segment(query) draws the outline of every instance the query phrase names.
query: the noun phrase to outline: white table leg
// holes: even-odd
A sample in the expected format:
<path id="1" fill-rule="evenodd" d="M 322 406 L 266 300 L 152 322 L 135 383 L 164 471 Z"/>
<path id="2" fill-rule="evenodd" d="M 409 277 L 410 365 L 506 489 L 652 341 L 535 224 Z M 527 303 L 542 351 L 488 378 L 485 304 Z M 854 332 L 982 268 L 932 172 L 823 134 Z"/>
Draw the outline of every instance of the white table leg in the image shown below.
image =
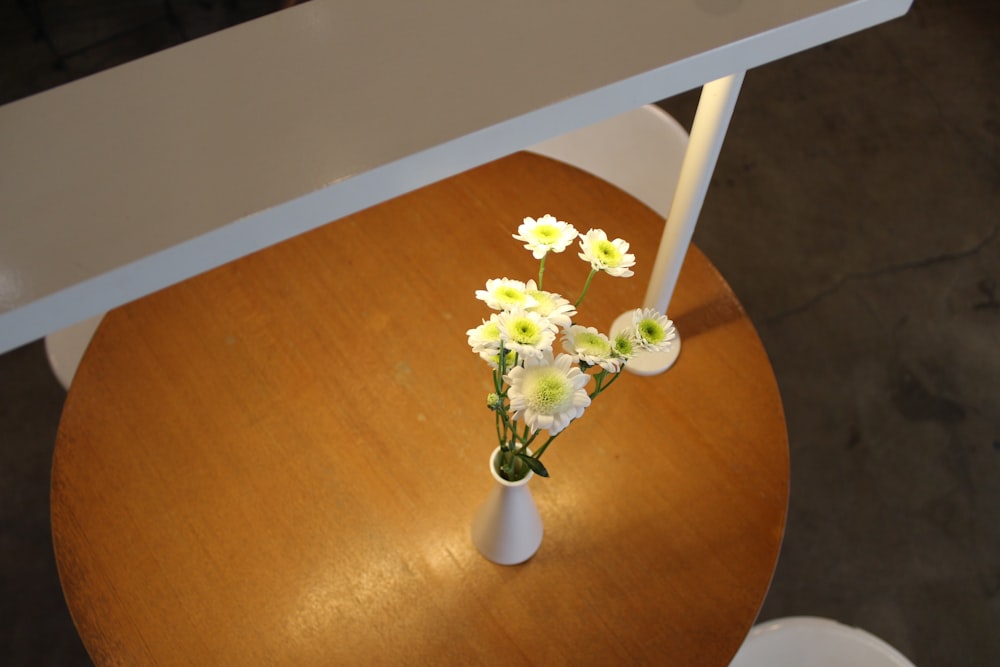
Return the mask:
<path id="1" fill-rule="evenodd" d="M 703 88 L 672 204 L 664 229 L 645 299 L 644 306 L 666 314 L 707 190 L 736 102 L 745 72 L 739 72 L 707 83 Z M 674 364 L 679 354 L 681 345 L 679 336 L 667 351 L 656 353 L 643 352 L 628 362 L 626 368 L 639 375 L 652 375 L 662 373 Z M 616 319 L 611 329 L 613 333 L 630 326 L 632 314 L 628 312 Z"/>

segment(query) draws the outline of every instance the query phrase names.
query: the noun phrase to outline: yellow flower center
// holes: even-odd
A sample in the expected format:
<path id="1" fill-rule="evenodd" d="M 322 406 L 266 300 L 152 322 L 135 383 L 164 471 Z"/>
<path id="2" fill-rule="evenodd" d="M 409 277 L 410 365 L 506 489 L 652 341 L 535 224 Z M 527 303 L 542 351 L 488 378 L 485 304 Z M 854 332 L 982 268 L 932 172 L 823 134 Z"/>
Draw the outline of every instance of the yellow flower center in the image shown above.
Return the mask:
<path id="1" fill-rule="evenodd" d="M 622 254 L 616 246 L 611 241 L 605 240 L 598 240 L 595 244 L 594 249 L 595 253 L 606 266 L 615 267 L 619 265 L 622 259 Z"/>
<path id="2" fill-rule="evenodd" d="M 511 323 L 508 332 L 512 340 L 517 343 L 527 345 L 532 345 L 536 343 L 540 340 L 540 328 L 531 320 L 527 318 L 519 318 Z"/>
<path id="3" fill-rule="evenodd" d="M 550 370 L 539 375 L 532 387 L 527 398 L 532 408 L 542 414 L 553 414 L 560 411 L 571 394 L 570 387 L 565 376 L 561 372 Z"/>
<path id="4" fill-rule="evenodd" d="M 574 339 L 574 345 L 578 352 L 593 356 L 600 356 L 606 354 L 610 351 L 607 343 L 597 334 L 588 331 L 579 333 Z"/>
<path id="5" fill-rule="evenodd" d="M 543 224 L 535 227 L 532 232 L 536 239 L 536 240 L 545 245 L 553 245 L 560 237 L 560 231 L 554 225 L 548 224 Z"/>
<path id="6" fill-rule="evenodd" d="M 663 327 L 656 321 L 652 319 L 643 319 L 638 326 L 638 330 L 643 339 L 650 343 L 659 343 L 665 339 L 666 333 Z"/>
<path id="7" fill-rule="evenodd" d="M 617 335 L 614 341 L 614 348 L 616 353 L 623 357 L 630 357 L 633 353 L 633 345 L 631 340 L 625 335 Z"/>
<path id="8" fill-rule="evenodd" d="M 522 291 L 510 286 L 504 286 L 496 291 L 496 297 L 501 302 L 509 304 L 517 304 L 522 303 L 525 299 L 525 295 Z"/>

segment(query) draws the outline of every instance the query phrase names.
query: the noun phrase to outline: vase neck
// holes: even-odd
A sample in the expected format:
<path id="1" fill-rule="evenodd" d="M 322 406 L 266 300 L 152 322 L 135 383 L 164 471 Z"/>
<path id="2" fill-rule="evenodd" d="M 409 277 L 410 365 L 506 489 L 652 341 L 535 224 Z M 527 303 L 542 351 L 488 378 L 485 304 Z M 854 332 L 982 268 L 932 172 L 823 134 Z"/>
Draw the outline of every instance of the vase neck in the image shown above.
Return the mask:
<path id="1" fill-rule="evenodd" d="M 498 467 L 498 461 L 501 451 L 499 446 L 493 452 L 491 456 L 489 465 L 491 473 L 496 482 L 506 487 L 518 487 L 526 485 L 534 475 L 534 472 L 529 469 L 523 478 L 513 481 L 505 479 L 500 473 Z M 526 450 L 529 455 L 531 450 Z"/>

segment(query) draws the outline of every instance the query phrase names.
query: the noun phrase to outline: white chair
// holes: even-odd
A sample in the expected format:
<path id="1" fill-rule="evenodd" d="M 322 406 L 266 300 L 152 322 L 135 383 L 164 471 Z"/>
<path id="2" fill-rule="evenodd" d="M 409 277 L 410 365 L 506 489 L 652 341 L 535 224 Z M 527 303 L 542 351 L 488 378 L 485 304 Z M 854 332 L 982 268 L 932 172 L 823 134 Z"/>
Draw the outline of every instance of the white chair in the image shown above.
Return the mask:
<path id="1" fill-rule="evenodd" d="M 104 314 L 102 314 L 49 334 L 45 339 L 46 353 L 51 367 L 56 377 L 63 387 L 68 390 L 84 353 Z"/>
<path id="2" fill-rule="evenodd" d="M 688 141 L 688 133 L 673 117 L 655 105 L 646 105 L 612 118 L 537 144 L 527 150 L 577 167 L 613 184 L 653 209 L 665 219 L 668 215 Z"/>
<path id="3" fill-rule="evenodd" d="M 914 667 L 913 663 L 884 641 L 861 629 L 847 626 L 832 620 L 815 617 L 802 616 L 779 619 L 754 626 L 729 667 Z"/>

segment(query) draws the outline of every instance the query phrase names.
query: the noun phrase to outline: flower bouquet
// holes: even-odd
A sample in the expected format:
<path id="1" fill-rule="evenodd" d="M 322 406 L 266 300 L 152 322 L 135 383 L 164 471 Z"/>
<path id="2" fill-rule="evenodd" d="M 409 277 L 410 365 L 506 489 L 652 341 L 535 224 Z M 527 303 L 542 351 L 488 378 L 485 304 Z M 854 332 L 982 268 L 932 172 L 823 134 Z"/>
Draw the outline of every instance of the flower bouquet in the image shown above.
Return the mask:
<path id="1" fill-rule="evenodd" d="M 581 234 L 570 224 L 547 214 L 538 219 L 525 218 L 514 237 L 539 260 L 538 279 L 525 282 L 505 278 L 491 279 L 475 296 L 496 312 L 477 327 L 467 331 L 469 346 L 492 368 L 493 390 L 487 397 L 487 406 L 494 412 L 499 449 L 496 466 L 499 476 L 511 482 L 523 479 L 530 471 L 547 478 L 548 472 L 540 459 L 554 439 L 618 378 L 630 358 L 641 350 L 660 351 L 668 348 L 677 335 L 670 320 L 653 309 L 635 309 L 630 328 L 609 336 L 592 327 L 576 323 L 579 309 L 596 274 L 601 273 L 623 278 L 632 276 L 636 257 L 628 252 L 630 244 L 619 238 L 612 240 L 599 228 Z M 559 294 L 542 290 L 547 254 L 562 252 L 578 239 L 580 258 L 591 266 L 578 298 L 573 303 Z M 540 445 L 531 450 L 543 430 L 548 435 Z M 563 350 L 557 354 L 552 349 L 558 336 Z"/>

